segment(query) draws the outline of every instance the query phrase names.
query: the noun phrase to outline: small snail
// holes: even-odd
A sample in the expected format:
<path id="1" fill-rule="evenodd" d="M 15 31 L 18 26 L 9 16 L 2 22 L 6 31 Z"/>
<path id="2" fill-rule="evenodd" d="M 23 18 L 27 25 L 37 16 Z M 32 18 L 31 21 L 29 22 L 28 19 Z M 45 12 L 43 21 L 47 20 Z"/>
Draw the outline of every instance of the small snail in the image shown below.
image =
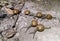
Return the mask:
<path id="1" fill-rule="evenodd" d="M 16 9 L 14 9 L 13 12 L 15 14 L 19 14 L 20 11 Z"/>
<path id="2" fill-rule="evenodd" d="M 21 13 L 20 12 L 18 9 L 10 8 L 5 7 L 5 9 L 4 7 L 5 11 L 8 15 L 13 15 Z"/>
<path id="3" fill-rule="evenodd" d="M 30 13 L 30 11 L 29 10 L 25 10 L 24 13 L 25 15 L 29 15 Z"/>
<path id="4" fill-rule="evenodd" d="M 53 18 L 57 18 L 52 16 L 53 15 L 47 14 L 45 18 L 49 20 Z"/>
<path id="5" fill-rule="evenodd" d="M 39 23 L 35 20 L 32 20 L 31 22 L 31 26 L 36 27 L 38 24 Z"/>
<path id="6" fill-rule="evenodd" d="M 45 30 L 46 29 L 50 29 L 51 27 L 46 28 L 48 27 L 44 27 L 44 25 L 40 24 L 39 24 L 36 26 L 37 30 L 37 31 L 41 32 Z"/>
<path id="7" fill-rule="evenodd" d="M 30 34 L 34 34 L 33 37 L 34 39 L 35 34 L 37 31 L 40 32 L 44 31 L 46 29 L 50 29 L 52 27 L 44 27 L 44 25 L 42 24 L 38 24 L 36 27 L 35 31 L 30 33 Z"/>
<path id="8" fill-rule="evenodd" d="M 44 29 L 44 25 L 40 24 L 39 24 L 35 27 L 37 27 L 37 31 L 41 32 L 44 31 L 45 27 Z"/>
<path id="9" fill-rule="evenodd" d="M 41 18 L 43 14 L 41 12 L 37 12 L 36 17 Z"/>
<path id="10" fill-rule="evenodd" d="M 27 32 L 28 29 L 32 27 L 36 27 L 38 24 L 39 23 L 35 20 L 33 20 L 32 19 L 31 24 L 27 29 L 25 32 Z"/>

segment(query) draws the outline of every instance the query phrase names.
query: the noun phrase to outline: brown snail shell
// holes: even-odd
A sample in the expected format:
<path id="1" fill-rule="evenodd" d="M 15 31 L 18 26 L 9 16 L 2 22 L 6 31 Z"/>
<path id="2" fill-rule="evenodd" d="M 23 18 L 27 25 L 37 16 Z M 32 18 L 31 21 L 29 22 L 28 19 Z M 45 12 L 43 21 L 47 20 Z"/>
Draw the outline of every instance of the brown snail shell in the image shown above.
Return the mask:
<path id="1" fill-rule="evenodd" d="M 29 15 L 30 13 L 30 11 L 29 10 L 25 10 L 24 13 L 25 15 Z"/>
<path id="2" fill-rule="evenodd" d="M 37 30 L 37 31 L 41 32 L 45 30 L 46 29 L 50 29 L 52 27 L 44 27 L 44 25 L 43 24 L 39 24 L 36 26 Z"/>
<path id="3" fill-rule="evenodd" d="M 53 18 L 52 15 L 48 14 L 47 15 L 45 18 L 48 19 L 52 19 Z"/>
<path id="4" fill-rule="evenodd" d="M 31 24 L 27 29 L 25 32 L 26 32 L 32 27 L 36 27 L 38 24 L 39 23 L 35 20 L 33 20 L 32 19 Z"/>
<path id="5" fill-rule="evenodd" d="M 35 20 L 32 20 L 31 22 L 31 26 L 36 27 L 38 24 L 39 23 Z"/>
<path id="6" fill-rule="evenodd" d="M 37 27 L 37 31 L 41 32 L 44 31 L 45 27 L 44 29 L 44 25 L 40 24 L 39 24 L 35 27 Z"/>
<path id="7" fill-rule="evenodd" d="M 20 11 L 16 9 L 13 10 L 14 14 L 19 14 Z"/>
<path id="8" fill-rule="evenodd" d="M 33 37 L 34 39 L 35 34 L 37 31 L 41 32 L 45 30 L 46 29 L 50 29 L 52 27 L 44 27 L 44 25 L 42 24 L 38 24 L 36 27 L 35 31 L 34 32 L 30 32 L 30 34 L 34 34 Z"/>
<path id="9" fill-rule="evenodd" d="M 42 17 L 42 13 L 41 12 L 37 12 L 36 17 L 41 18 Z"/>

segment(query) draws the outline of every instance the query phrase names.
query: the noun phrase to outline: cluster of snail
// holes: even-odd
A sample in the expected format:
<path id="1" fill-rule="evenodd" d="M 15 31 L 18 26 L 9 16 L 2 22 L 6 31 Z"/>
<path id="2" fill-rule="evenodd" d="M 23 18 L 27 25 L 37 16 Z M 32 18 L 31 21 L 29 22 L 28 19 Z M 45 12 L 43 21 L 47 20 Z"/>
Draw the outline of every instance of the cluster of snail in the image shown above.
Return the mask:
<path id="1" fill-rule="evenodd" d="M 31 25 L 28 27 L 26 31 L 31 27 L 35 27 L 36 29 L 34 33 L 35 36 L 36 31 L 41 32 L 45 30 L 46 29 L 50 29 L 52 27 L 46 27 L 42 24 L 38 24 L 37 19 L 36 21 L 35 19 L 31 21 Z M 51 20 L 52 18 L 56 18 L 52 16 L 53 15 L 47 14 L 47 15 L 40 13 L 42 12 L 37 12 L 36 16 L 33 17 L 39 18 Z M 29 10 L 25 10 L 24 13 L 26 15 L 30 15 L 30 11 Z M 33 37 L 34 39 L 34 36 Z"/>
<path id="2" fill-rule="evenodd" d="M 45 19 L 51 20 L 49 19 L 56 18 L 52 16 L 53 15 L 47 14 L 42 14 L 41 12 L 37 12 L 36 15 L 37 16 L 32 15 L 34 14 L 31 15 L 35 17 Z M 25 10 L 24 13 L 26 15 L 30 15 L 30 11 L 29 10 Z"/>
<path id="3" fill-rule="evenodd" d="M 26 33 L 28 29 L 32 27 L 33 27 L 37 28 L 35 30 L 35 32 L 31 33 L 35 35 L 35 34 L 38 30 L 38 32 L 42 32 L 46 29 L 50 29 L 52 27 L 46 27 L 42 24 L 38 24 L 37 19 L 36 21 L 35 19 L 31 21 L 31 25 L 27 28 Z M 34 38 L 34 36 L 32 37 Z"/>
<path id="4" fill-rule="evenodd" d="M 36 29 L 34 33 L 32 34 L 36 35 L 34 34 L 38 31 L 41 32 L 45 30 L 46 29 L 50 29 L 52 27 L 46 27 L 42 24 L 38 24 L 38 21 L 34 19 L 34 20 L 31 21 L 31 25 L 28 27 L 26 31 L 31 27 L 35 27 Z M 53 17 L 53 16 L 49 14 L 45 15 L 40 12 L 37 12 L 36 16 L 32 15 L 33 16 L 37 18 L 41 18 L 50 20 L 51 19 L 56 17 Z M 6 10 L 8 11 L 8 13 L 10 12 L 8 10 L 10 10 L 14 13 L 10 13 L 12 15 L 19 14 L 20 12 L 20 11 L 16 9 L 11 8 Z M 7 34 L 8 38 L 12 37 L 12 36 L 16 33 L 12 32 Z M 25 10 L 24 13 L 26 15 L 30 15 L 30 11 L 29 10 Z M 32 37 L 34 38 L 34 36 Z M 12 33 L 14 34 L 11 34 Z"/>

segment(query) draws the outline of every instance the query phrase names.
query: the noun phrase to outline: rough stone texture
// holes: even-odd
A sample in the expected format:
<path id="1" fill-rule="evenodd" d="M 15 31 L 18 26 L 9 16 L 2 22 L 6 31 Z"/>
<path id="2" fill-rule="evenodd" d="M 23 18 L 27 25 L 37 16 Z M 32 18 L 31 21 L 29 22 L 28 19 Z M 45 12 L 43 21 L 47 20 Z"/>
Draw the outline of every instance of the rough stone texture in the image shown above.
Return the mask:
<path id="1" fill-rule="evenodd" d="M 7 41 L 60 41 L 60 14 L 59 13 L 60 13 L 60 5 L 59 4 L 60 4 L 60 1 L 59 2 L 58 1 L 51 1 L 51 0 L 48 1 L 46 0 L 46 1 L 43 1 L 41 0 L 40 2 L 42 3 L 38 3 L 38 2 L 37 3 L 34 3 L 34 2 L 29 2 L 29 1 L 25 2 L 24 6 L 23 5 L 22 12 L 19 14 L 19 17 L 16 23 L 16 25 L 15 28 L 17 28 L 17 33 L 15 34 L 15 36 L 9 39 L 7 39 Z M 40 18 L 40 19 L 38 19 L 38 23 L 40 23 L 43 24 L 45 27 L 51 27 L 51 29 L 46 29 L 43 32 L 39 32 L 37 31 L 33 40 L 33 34 L 29 34 L 30 32 L 34 32 L 35 29 L 34 27 L 32 27 L 25 33 L 26 29 L 30 26 L 31 23 L 30 24 L 31 20 L 33 20 L 34 19 L 33 16 L 27 16 L 27 15 L 24 15 L 24 10 L 26 10 L 26 9 L 30 10 L 31 13 L 32 14 L 36 15 L 36 14 L 38 11 L 41 11 L 43 14 L 51 14 L 52 16 L 56 17 L 56 19 L 48 20 L 47 19 L 42 19 Z M 0 28 L 2 32 L 3 30 L 6 30 L 6 29 L 12 28 L 13 25 L 13 26 L 17 17 L 17 15 L 13 16 L 14 18 L 11 17 L 11 18 L 5 18 L 5 19 L 1 20 Z M 45 4 L 43 4 L 45 2 Z M 46 3 L 48 4 L 46 5 Z M 49 3 L 49 2 L 51 2 Z M 52 3 L 50 4 L 50 3 Z M 15 40 L 15 39 L 17 39 Z M 42 2 L 43 2 L 43 3 Z M 2 40 L 1 41 L 2 41 Z"/>
<path id="2" fill-rule="evenodd" d="M 38 20 L 39 23 L 44 24 L 47 27 L 51 26 L 51 29 L 48 30 L 47 28 L 44 32 L 38 32 L 35 34 L 35 39 L 32 38 L 33 34 L 31 35 L 31 34 L 28 34 L 26 33 L 26 34 L 23 33 L 24 30 L 21 31 L 20 34 L 22 35 L 20 37 L 22 37 L 20 38 L 21 39 L 21 41 L 60 41 L 60 40 L 59 40 L 60 38 L 59 37 L 60 36 L 59 33 L 60 31 L 59 30 L 60 29 L 59 27 L 60 27 L 59 25 L 60 23 L 59 23 L 59 19 L 60 19 L 59 17 L 59 13 L 56 13 L 57 12 L 56 9 L 53 9 L 53 8 L 57 8 L 52 6 L 51 10 L 48 11 L 43 11 L 47 9 L 37 9 L 40 8 L 38 6 L 37 7 L 34 7 L 35 6 L 35 4 L 31 2 L 32 3 L 26 2 L 23 10 L 25 10 L 25 8 L 28 8 L 32 13 L 34 13 L 34 14 L 37 13 L 37 11 L 42 11 L 42 13 L 46 14 L 47 13 L 48 14 L 48 13 L 51 14 L 52 16 L 57 17 L 56 19 L 48 20 L 47 19 L 44 19 L 41 21 L 41 19 Z M 21 27 L 21 26 L 18 26 Z M 28 31 L 28 32 L 30 32 Z M 41 7 L 41 6 L 40 6 Z M 33 8 L 32 7 L 33 7 Z M 57 30 L 58 29 L 58 30 Z M 30 30 L 31 31 L 31 30 Z M 22 39 L 21 38 L 22 38 Z M 37 39 L 37 40 L 36 40 Z"/>
<path id="3" fill-rule="evenodd" d="M 2 22 L 1 20 L 0 28 L 1 26 L 0 30 L 4 30 L 9 28 L 13 28 L 12 27 L 14 24 L 17 17 L 16 15 L 14 19 L 12 17 L 10 18 L 5 18 Z"/>

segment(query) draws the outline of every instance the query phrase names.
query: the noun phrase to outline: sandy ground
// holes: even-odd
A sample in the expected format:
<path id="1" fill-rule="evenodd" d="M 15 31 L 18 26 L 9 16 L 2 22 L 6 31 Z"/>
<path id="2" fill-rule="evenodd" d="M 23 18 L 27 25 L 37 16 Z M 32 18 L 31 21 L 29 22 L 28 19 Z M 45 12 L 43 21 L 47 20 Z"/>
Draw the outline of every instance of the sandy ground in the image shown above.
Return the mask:
<path id="1" fill-rule="evenodd" d="M 52 1 L 51 3 L 53 4 L 50 5 L 49 4 L 44 7 L 44 5 L 41 4 L 38 5 L 32 2 L 25 2 L 25 4 L 24 7 L 22 8 L 22 12 L 20 13 L 20 15 L 19 15 L 19 19 L 17 20 L 16 25 L 15 27 L 17 27 L 17 32 L 15 36 L 9 39 L 7 39 L 7 41 L 60 41 L 60 14 L 59 13 L 60 13 L 60 5 L 59 2 L 58 3 L 57 2 L 54 2 Z M 30 10 L 31 13 L 33 13 L 35 15 L 38 11 L 41 11 L 43 14 L 51 14 L 52 16 L 56 17 L 56 19 L 48 20 L 47 19 L 38 19 L 38 23 L 40 23 L 43 24 L 45 27 L 51 27 L 51 29 L 45 29 L 43 32 L 39 32 L 37 31 L 33 40 L 33 34 L 29 34 L 30 32 L 34 32 L 35 28 L 34 27 L 32 27 L 25 33 L 26 29 L 28 28 L 31 23 L 30 23 L 34 19 L 33 16 L 27 16 L 27 15 L 24 15 L 24 10 L 26 10 L 26 9 Z M 14 19 L 11 18 L 9 19 L 7 18 L 2 21 L 1 21 L 0 28 L 1 30 L 8 29 L 8 28 L 11 28 L 15 21 L 14 20 L 16 20 L 16 17 L 18 15 L 14 16 Z M 48 8 L 47 6 L 49 6 Z M 20 29 L 23 28 L 23 29 Z M 50 6 L 52 6 L 50 7 Z M 53 3 L 52 2 L 53 2 Z M 26 27 L 26 28 L 25 28 Z M 2 41 L 2 40 L 1 40 Z"/>

